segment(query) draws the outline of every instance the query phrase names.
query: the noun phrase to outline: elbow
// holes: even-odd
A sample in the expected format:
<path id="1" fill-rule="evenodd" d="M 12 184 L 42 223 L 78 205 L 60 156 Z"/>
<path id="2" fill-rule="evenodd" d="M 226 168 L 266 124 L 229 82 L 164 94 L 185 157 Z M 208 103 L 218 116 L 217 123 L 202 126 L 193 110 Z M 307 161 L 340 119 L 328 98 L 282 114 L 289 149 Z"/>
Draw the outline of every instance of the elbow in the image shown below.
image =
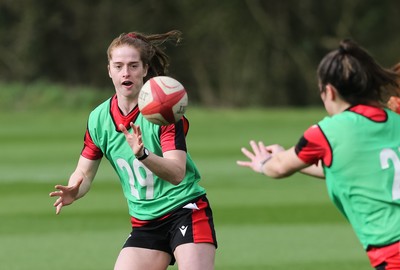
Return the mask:
<path id="1" fill-rule="evenodd" d="M 186 173 L 186 169 L 184 168 L 182 169 L 178 169 L 174 172 L 173 176 L 170 180 L 169 182 L 174 185 L 178 185 L 184 180 Z"/>

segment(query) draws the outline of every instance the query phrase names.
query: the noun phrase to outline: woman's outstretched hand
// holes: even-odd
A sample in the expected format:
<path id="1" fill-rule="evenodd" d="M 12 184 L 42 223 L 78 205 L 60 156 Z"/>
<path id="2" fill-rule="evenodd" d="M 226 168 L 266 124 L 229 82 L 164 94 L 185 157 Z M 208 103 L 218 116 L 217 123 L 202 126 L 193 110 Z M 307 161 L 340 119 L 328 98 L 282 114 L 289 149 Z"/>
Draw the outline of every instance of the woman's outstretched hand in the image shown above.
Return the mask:
<path id="1" fill-rule="evenodd" d="M 72 204 L 76 199 L 79 189 L 80 186 L 83 181 L 83 177 L 75 184 L 71 186 L 56 185 L 55 188 L 58 191 L 54 191 L 50 193 L 50 197 L 57 197 L 58 195 L 58 198 L 54 204 L 52 205 L 57 208 L 56 209 L 56 214 L 59 214 L 63 206 L 66 206 Z"/>
<path id="2" fill-rule="evenodd" d="M 237 161 L 237 164 L 240 166 L 248 167 L 255 171 L 259 173 L 263 173 L 262 169 L 264 164 L 272 157 L 271 153 L 269 152 L 263 142 L 259 141 L 261 142 L 256 143 L 254 140 L 250 140 L 250 145 L 253 151 L 249 151 L 247 148 L 243 147 L 242 146 L 241 150 L 244 155 L 249 158 L 249 161 Z"/>

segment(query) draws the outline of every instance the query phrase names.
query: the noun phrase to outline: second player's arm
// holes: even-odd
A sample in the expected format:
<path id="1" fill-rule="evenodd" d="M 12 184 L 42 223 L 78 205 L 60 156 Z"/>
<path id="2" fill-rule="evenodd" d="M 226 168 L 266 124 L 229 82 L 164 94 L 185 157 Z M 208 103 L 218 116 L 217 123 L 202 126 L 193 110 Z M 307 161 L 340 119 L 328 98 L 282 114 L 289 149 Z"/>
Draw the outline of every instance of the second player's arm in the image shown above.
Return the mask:
<path id="1" fill-rule="evenodd" d="M 325 178 L 321 164 L 315 165 L 311 165 L 304 162 L 299 158 L 295 152 L 294 147 L 275 154 L 263 167 L 263 173 L 271 177 L 276 178 L 282 178 L 291 175 L 296 172 L 300 172 L 304 174 L 318 178 L 324 179 Z"/>
<path id="2" fill-rule="evenodd" d="M 322 179 L 325 179 L 325 177 L 322 166 L 321 161 L 319 161 L 317 165 L 315 164 L 312 165 L 301 170 L 300 172 L 306 175 L 307 175 Z"/>

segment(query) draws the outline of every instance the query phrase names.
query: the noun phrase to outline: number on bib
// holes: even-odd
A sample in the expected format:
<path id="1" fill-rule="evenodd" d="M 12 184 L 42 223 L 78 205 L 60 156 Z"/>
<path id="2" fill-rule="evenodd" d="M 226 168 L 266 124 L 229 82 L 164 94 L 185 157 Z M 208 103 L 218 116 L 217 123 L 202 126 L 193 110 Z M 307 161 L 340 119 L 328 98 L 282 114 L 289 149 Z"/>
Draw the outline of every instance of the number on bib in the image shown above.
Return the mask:
<path id="1" fill-rule="evenodd" d="M 394 150 L 390 149 L 383 149 L 380 154 L 381 165 L 382 169 L 386 169 L 390 168 L 389 159 L 393 165 L 394 169 L 394 176 L 392 188 L 392 196 L 393 200 L 395 200 L 400 199 L 400 160 L 398 156 Z"/>
<path id="2" fill-rule="evenodd" d="M 140 196 L 139 192 L 136 188 L 137 185 L 147 188 L 146 189 L 145 199 L 154 199 L 154 177 L 152 172 L 139 161 L 136 159 L 133 160 L 132 168 L 126 160 L 119 158 L 116 162 L 120 169 L 126 171 L 129 181 L 131 195 L 138 199 L 143 199 Z M 145 171 L 143 176 L 141 170 Z"/>

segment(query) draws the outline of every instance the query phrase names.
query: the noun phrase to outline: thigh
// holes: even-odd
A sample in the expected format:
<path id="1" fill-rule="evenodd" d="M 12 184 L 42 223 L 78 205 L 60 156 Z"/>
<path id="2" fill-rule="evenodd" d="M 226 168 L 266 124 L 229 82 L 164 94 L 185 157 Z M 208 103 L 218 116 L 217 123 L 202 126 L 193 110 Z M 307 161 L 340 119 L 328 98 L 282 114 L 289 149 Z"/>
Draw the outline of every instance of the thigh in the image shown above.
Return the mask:
<path id="1" fill-rule="evenodd" d="M 188 270 L 186 269 L 195 270 L 214 270 L 214 264 L 215 258 L 216 248 L 214 244 L 206 243 L 188 243 L 180 245 L 175 249 L 174 253 L 178 266 L 179 270 Z"/>
<path id="2" fill-rule="evenodd" d="M 126 247 L 121 250 L 114 267 L 114 270 L 144 270 L 142 269 L 151 270 L 166 270 L 171 260 L 171 256 L 167 253 L 162 251 L 142 248 L 132 247 Z"/>
<path id="3" fill-rule="evenodd" d="M 217 243 L 215 230 L 213 221 L 213 217 L 211 208 L 206 197 L 204 196 L 196 201 L 187 205 L 175 212 L 172 216 L 173 220 L 173 224 L 171 227 L 171 242 L 170 242 L 172 251 L 175 251 L 175 248 L 183 244 L 192 243 L 207 243 L 212 244 L 217 248 Z"/>

